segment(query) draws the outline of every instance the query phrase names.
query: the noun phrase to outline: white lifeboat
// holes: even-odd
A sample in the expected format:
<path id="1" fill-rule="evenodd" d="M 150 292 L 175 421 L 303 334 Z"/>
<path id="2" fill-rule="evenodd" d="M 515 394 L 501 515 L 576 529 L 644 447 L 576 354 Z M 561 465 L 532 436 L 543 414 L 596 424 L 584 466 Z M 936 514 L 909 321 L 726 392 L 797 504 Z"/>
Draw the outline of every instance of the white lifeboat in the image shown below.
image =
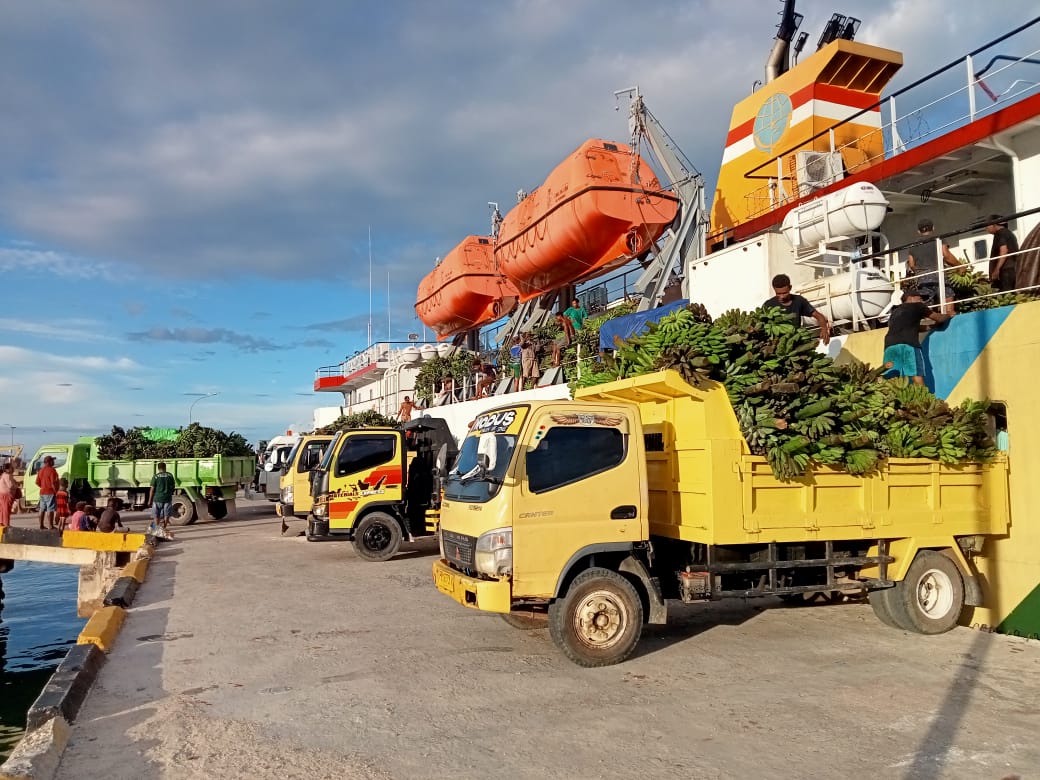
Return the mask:
<path id="1" fill-rule="evenodd" d="M 781 231 L 792 247 L 798 249 L 838 238 L 863 235 L 879 229 L 887 213 L 888 203 L 881 191 L 873 183 L 859 182 L 792 209 L 784 218 Z"/>

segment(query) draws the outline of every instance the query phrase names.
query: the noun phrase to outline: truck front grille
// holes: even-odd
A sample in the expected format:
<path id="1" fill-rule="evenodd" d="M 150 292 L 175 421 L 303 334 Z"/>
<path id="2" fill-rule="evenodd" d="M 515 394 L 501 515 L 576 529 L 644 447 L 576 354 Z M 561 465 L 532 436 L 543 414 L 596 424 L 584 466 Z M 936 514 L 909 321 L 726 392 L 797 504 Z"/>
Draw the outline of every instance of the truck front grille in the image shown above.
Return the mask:
<path id="1" fill-rule="evenodd" d="M 441 529 L 444 552 L 447 560 L 460 570 L 469 571 L 473 569 L 476 540 L 477 538 Z"/>

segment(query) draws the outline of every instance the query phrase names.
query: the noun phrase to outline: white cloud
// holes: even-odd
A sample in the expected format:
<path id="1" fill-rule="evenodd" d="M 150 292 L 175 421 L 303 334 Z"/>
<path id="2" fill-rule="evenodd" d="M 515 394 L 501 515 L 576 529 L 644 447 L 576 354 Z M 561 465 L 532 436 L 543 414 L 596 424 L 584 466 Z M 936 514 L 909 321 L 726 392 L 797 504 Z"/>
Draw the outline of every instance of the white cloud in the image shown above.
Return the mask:
<path id="1" fill-rule="evenodd" d="M 0 364 L 11 367 L 31 366 L 42 367 L 51 367 L 65 370 L 95 372 L 116 371 L 132 371 L 143 370 L 142 366 L 130 358 L 121 357 L 60 355 L 6 345 L 0 345 Z M 71 382 L 73 379 L 56 379 L 56 382 Z"/>
<path id="2" fill-rule="evenodd" d="M 78 342 L 104 342 L 119 341 L 120 339 L 104 331 L 109 327 L 100 321 L 76 318 L 55 320 L 48 317 L 46 320 L 20 320 L 12 318 L 0 318 L 0 332 L 24 334 L 36 338 Z"/>
<path id="3" fill-rule="evenodd" d="M 14 241 L 12 246 L 0 247 L 0 271 L 14 273 L 51 274 L 56 279 L 68 280 L 91 279 L 113 280 L 126 277 L 127 273 L 126 269 L 118 269 L 114 264 L 85 258 L 52 250 L 34 248 L 30 242 Z"/>

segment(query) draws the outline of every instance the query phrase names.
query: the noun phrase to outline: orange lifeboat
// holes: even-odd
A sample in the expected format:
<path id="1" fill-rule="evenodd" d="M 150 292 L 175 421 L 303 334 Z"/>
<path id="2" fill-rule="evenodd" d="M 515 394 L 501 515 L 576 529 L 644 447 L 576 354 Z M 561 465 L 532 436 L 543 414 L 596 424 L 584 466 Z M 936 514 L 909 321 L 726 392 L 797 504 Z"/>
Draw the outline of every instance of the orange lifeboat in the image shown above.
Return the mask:
<path id="1" fill-rule="evenodd" d="M 650 166 L 623 144 L 591 138 L 550 174 L 544 183 L 513 208 L 503 220 L 494 253 L 500 269 L 514 284 L 523 302 L 545 292 L 609 271 L 646 252 L 677 215 L 678 197 L 663 191 Z"/>
<path id="2" fill-rule="evenodd" d="M 491 322 L 510 312 L 516 302 L 517 292 L 510 282 L 496 270 L 491 238 L 479 236 L 469 236 L 460 243 L 420 282 L 415 309 L 420 319 L 437 334 L 438 339 L 444 339 Z"/>

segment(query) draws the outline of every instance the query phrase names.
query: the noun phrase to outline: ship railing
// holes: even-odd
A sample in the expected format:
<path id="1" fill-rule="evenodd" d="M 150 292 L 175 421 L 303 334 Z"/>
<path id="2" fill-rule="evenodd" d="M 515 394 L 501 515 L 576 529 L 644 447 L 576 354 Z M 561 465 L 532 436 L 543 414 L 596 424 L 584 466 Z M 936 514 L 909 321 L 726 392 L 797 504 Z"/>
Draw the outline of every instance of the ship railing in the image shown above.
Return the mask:
<path id="1" fill-rule="evenodd" d="M 315 379 L 331 377 L 346 377 L 370 365 L 384 363 L 390 368 L 406 362 L 403 357 L 403 348 L 410 347 L 420 347 L 429 342 L 406 341 L 377 342 L 347 358 L 339 364 L 320 367 L 315 371 Z"/>
<path id="2" fill-rule="evenodd" d="M 950 281 L 950 274 L 965 270 L 981 274 L 988 279 L 991 257 L 977 254 L 973 260 L 962 254 L 958 266 L 946 265 L 943 256 L 943 247 L 951 244 L 950 239 L 974 235 L 976 240 L 988 241 L 991 237 L 984 223 L 975 221 L 966 226 L 862 255 L 854 262 L 863 267 L 872 266 L 881 270 L 897 289 L 910 287 L 910 280 L 914 280 L 917 286 L 931 287 L 935 289 L 937 299 L 931 306 L 942 313 L 950 303 L 963 307 L 975 303 L 1000 299 L 1004 296 L 1020 293 L 1040 299 L 1040 248 L 1029 246 L 1007 255 L 1008 260 L 1015 260 L 1017 281 L 1003 289 L 974 296 L 958 296 Z M 935 271 L 910 273 L 907 260 L 914 248 L 933 241 L 940 268 Z M 1002 222 L 1010 224 L 1040 213 L 1040 206 L 1002 217 Z M 863 318 L 861 325 L 887 321 L 888 309 L 877 315 Z M 1024 236 L 1015 235 L 1023 243 L 1029 243 Z M 947 296 L 947 287 L 955 294 L 952 299 Z M 1008 304 L 1021 301 L 1009 299 Z M 940 275 L 944 278 L 941 284 L 938 279 Z M 932 285 L 927 283 L 933 277 Z"/>
<path id="3" fill-rule="evenodd" d="M 807 139 L 774 155 L 745 174 L 745 178 L 764 180 L 763 185 L 744 196 L 748 217 L 752 218 L 809 195 L 844 178 L 1004 108 L 1011 103 L 1040 91 L 1040 52 L 1035 40 L 1038 17 L 934 71 Z M 798 182 L 794 156 L 804 150 L 841 152 L 845 169 L 811 182 Z M 836 130 L 847 124 L 861 122 L 863 116 L 879 111 L 888 116 L 880 126 L 844 144 L 835 144 Z M 1019 56 L 992 53 L 987 63 L 985 53 L 1011 40 L 1027 40 L 1031 51 Z M 863 154 L 860 150 L 872 147 L 882 150 L 874 155 Z M 909 105 L 915 106 L 903 114 L 898 107 Z M 882 143 L 875 143 L 880 133 Z"/>

